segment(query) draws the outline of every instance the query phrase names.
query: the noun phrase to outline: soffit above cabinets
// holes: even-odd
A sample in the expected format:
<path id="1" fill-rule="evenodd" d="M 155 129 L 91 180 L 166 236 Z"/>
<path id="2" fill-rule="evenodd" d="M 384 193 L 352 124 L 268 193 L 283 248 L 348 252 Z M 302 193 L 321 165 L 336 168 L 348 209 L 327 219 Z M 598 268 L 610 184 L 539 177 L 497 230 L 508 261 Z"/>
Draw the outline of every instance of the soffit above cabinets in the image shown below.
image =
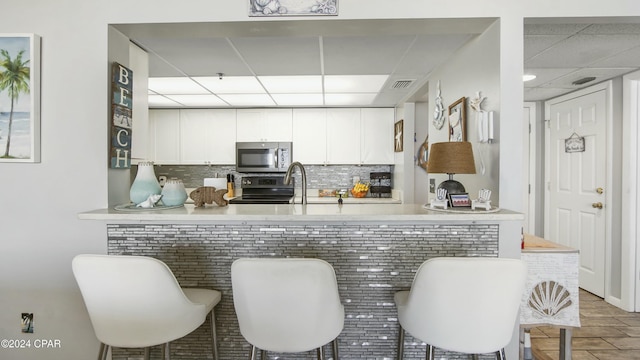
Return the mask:
<path id="1" fill-rule="evenodd" d="M 126 24 L 112 25 L 149 53 L 150 97 L 165 102 L 150 107 L 239 107 L 262 106 L 313 106 L 392 107 L 405 101 L 426 83 L 429 74 L 472 38 L 486 30 L 495 20 L 491 18 L 472 19 L 337 20 L 321 20 L 259 21 L 224 23 Z M 191 93 L 186 94 L 184 88 L 161 88 L 153 78 L 179 78 L 191 84 Z M 216 82 L 245 81 L 253 90 L 241 89 L 234 93 L 218 91 Z M 350 89 L 334 89 L 336 83 L 345 84 L 360 85 Z M 198 95 L 189 99 L 208 101 L 199 105 L 188 102 L 186 95 Z M 275 89 L 266 82 L 284 84 Z M 299 90 L 315 85 L 316 91 Z M 282 88 L 296 76 L 288 90 Z M 301 85 L 301 81 L 308 81 L 313 85 Z"/>

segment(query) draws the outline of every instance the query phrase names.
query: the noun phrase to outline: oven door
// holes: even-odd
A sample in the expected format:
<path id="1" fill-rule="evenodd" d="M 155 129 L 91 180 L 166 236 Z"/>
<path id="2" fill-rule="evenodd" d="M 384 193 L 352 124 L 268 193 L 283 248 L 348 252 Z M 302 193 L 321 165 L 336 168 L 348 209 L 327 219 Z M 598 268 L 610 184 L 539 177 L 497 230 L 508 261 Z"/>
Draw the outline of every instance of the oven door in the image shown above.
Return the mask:
<path id="1" fill-rule="evenodd" d="M 278 143 L 236 143 L 236 170 L 243 173 L 262 172 L 279 172 L 278 161 Z"/>

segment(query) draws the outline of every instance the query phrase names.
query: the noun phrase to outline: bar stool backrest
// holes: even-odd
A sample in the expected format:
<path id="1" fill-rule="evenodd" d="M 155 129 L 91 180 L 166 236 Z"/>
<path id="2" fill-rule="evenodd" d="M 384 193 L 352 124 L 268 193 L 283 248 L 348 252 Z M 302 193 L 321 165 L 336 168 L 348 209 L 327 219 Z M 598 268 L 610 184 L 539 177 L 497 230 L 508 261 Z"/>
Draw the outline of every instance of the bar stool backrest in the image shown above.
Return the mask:
<path id="1" fill-rule="evenodd" d="M 278 352 L 301 352 L 316 349 L 334 340 L 342 331 L 344 323 L 344 310 L 339 297 L 337 283 L 333 267 L 325 261 L 317 259 L 297 258 L 276 259 L 270 258 L 237 259 L 232 265 L 231 272 L 234 304 L 241 334 L 252 345 L 262 350 Z"/>
<path id="2" fill-rule="evenodd" d="M 436 258 L 425 261 L 417 271 L 406 303 L 406 308 L 399 312 L 399 320 L 403 328 L 415 337 L 435 347 L 452 351 L 473 354 L 496 352 L 505 347 L 511 340 L 523 295 L 527 273 L 526 263 L 518 259 L 490 258 L 452 258 Z"/>
<path id="3" fill-rule="evenodd" d="M 209 311 L 205 305 L 192 303 L 185 295 L 172 272 L 163 262 L 153 258 L 141 256 L 91 255 L 84 254 L 75 257 L 72 262 L 73 272 L 80 289 L 96 335 L 101 342 L 114 347 L 137 348 L 153 346 L 169 342 L 189 334 L 204 322 Z"/>

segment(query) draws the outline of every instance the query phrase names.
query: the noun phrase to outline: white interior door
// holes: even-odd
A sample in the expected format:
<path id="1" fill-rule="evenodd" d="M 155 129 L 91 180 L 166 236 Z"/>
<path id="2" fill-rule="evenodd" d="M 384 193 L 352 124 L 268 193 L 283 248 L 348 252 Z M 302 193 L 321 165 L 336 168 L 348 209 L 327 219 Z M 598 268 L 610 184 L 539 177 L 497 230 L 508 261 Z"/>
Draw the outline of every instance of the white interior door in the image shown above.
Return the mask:
<path id="1" fill-rule="evenodd" d="M 600 87 L 592 92 L 584 92 L 574 97 L 567 96 L 552 100 L 547 103 L 549 126 L 549 168 L 547 189 L 548 195 L 548 227 L 546 226 L 545 237 L 552 241 L 580 250 L 580 287 L 601 297 L 605 297 L 606 221 L 607 207 L 605 203 L 606 179 L 606 130 L 608 97 L 606 89 Z M 565 140 L 578 137 L 583 138 L 585 147 L 582 152 L 567 152 Z"/>
<path id="2" fill-rule="evenodd" d="M 530 234 L 539 235 L 535 233 L 536 226 L 535 221 L 536 209 L 535 202 L 536 196 L 535 189 L 536 159 L 535 154 L 536 150 L 535 131 L 535 116 L 536 112 L 535 103 L 528 103 L 524 103 L 523 114 L 523 128 L 524 130 L 522 139 L 523 143 L 523 190 L 523 201 L 525 213 L 525 219 L 523 223 L 523 231 Z"/>

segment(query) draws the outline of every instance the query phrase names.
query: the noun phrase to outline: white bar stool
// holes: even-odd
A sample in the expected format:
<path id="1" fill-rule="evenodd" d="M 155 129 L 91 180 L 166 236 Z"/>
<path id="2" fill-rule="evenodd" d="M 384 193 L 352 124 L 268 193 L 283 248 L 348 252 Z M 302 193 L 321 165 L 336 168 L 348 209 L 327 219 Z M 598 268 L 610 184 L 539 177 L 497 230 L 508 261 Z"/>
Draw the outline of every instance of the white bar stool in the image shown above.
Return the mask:
<path id="1" fill-rule="evenodd" d="M 90 255 L 77 255 L 72 262 L 72 268 L 90 317 L 96 336 L 101 343 L 98 359 L 106 359 L 110 347 L 131 348 L 145 348 L 145 359 L 149 359 L 149 347 L 163 344 L 163 358 L 170 359 L 169 342 L 185 336 L 197 329 L 210 316 L 212 336 L 212 352 L 214 360 L 218 360 L 217 343 L 214 309 L 221 299 L 221 292 L 214 290 L 181 288 L 171 270 L 162 262 L 154 258 L 138 256 Z"/>
<path id="2" fill-rule="evenodd" d="M 527 273 L 526 262 L 516 259 L 492 258 L 451 257 L 426 260 L 417 271 L 410 290 L 397 292 L 395 296 L 399 324 L 398 359 L 402 359 L 404 350 L 404 330 L 427 344 L 427 359 L 434 360 L 434 347 L 450 351 L 471 354 L 476 358 L 477 354 L 495 353 L 498 359 L 505 359 L 504 348 L 511 340 L 517 319 L 521 300 L 524 291 Z"/>
<path id="3" fill-rule="evenodd" d="M 333 360 L 338 360 L 337 336 L 341 333 L 344 323 L 344 308 L 340 301 L 334 268 L 324 260 L 298 258 L 276 259 L 269 258 L 251 259 L 244 258 L 234 261 L 231 268 L 231 273 L 234 303 L 241 334 L 251 345 L 250 359 L 255 359 L 257 349 L 262 350 L 261 359 L 266 359 L 266 351 L 285 353 L 307 352 L 317 348 L 318 359 L 324 359 L 324 345 L 332 341 Z"/>

